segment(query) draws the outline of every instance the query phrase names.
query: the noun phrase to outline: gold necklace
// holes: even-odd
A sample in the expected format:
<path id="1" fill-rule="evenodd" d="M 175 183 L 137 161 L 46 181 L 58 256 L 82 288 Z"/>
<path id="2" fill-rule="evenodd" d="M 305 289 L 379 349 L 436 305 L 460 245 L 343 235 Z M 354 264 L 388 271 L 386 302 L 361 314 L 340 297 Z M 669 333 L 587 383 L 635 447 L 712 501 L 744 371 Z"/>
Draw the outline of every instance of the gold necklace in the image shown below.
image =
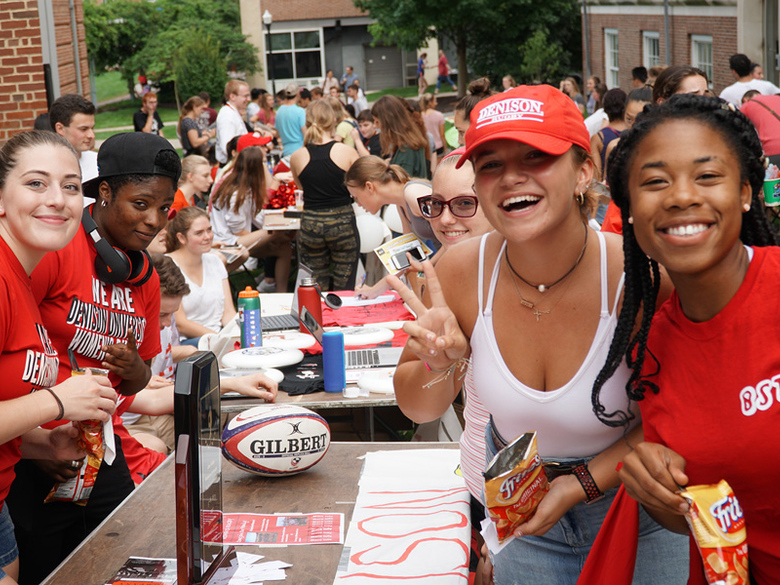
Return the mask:
<path id="1" fill-rule="evenodd" d="M 510 279 L 516 292 L 516 293 L 520 300 L 520 304 L 530 310 L 532 310 L 537 322 L 540 322 L 541 316 L 550 314 L 555 307 L 559 304 L 569 287 L 569 282 L 563 288 L 559 290 L 560 294 L 558 298 L 552 306 L 547 310 L 543 310 L 537 307 L 535 303 L 525 298 L 522 294 L 514 278 L 510 274 Z M 508 258 L 506 258 L 507 264 L 509 264 Z"/>

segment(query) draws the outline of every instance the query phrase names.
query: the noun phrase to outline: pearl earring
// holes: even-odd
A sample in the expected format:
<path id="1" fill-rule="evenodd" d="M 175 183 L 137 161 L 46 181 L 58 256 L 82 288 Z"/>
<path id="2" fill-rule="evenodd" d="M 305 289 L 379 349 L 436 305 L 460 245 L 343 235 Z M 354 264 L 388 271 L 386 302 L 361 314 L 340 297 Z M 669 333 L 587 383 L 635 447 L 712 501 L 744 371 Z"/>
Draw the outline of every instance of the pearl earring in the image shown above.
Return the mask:
<path id="1" fill-rule="evenodd" d="M 743 210 L 744 212 L 748 212 L 749 211 L 751 207 L 750 204 L 746 203 L 744 204 L 743 205 Z"/>
<path id="2" fill-rule="evenodd" d="M 633 217 L 631 216 L 629 216 L 628 221 L 629 224 L 633 225 L 634 221 Z"/>

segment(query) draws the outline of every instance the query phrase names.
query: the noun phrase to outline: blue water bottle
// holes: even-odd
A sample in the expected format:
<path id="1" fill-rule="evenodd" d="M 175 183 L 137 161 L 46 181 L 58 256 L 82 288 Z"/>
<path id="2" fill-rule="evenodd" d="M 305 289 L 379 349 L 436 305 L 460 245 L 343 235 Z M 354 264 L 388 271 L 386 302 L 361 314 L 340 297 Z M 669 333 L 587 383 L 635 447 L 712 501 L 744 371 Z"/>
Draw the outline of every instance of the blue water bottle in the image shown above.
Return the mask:
<path id="1" fill-rule="evenodd" d="M 322 334 L 324 382 L 324 391 L 334 393 L 343 392 L 346 387 L 344 337 L 342 331 L 329 331 Z"/>
<path id="2" fill-rule="evenodd" d="M 244 291 L 239 292 L 238 297 L 238 313 L 241 341 L 241 348 L 262 346 L 261 309 L 259 293 L 248 286 Z"/>

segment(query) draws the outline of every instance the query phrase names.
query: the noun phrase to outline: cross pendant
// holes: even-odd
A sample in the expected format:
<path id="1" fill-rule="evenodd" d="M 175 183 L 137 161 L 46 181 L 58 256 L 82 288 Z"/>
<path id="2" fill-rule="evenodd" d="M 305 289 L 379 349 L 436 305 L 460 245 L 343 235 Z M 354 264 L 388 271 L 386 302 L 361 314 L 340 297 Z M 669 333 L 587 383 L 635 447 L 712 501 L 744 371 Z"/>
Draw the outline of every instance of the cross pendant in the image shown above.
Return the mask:
<path id="1" fill-rule="evenodd" d="M 538 309 L 534 309 L 534 314 L 538 323 L 540 320 L 541 315 L 550 313 L 550 310 L 542 311 Z"/>

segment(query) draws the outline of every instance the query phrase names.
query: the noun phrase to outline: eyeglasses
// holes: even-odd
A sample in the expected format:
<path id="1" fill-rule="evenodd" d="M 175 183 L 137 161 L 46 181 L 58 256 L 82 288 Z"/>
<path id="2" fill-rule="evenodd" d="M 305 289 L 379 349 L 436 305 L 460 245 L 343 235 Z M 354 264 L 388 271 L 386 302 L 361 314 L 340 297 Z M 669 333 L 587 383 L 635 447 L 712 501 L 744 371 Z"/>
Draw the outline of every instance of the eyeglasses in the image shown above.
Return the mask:
<path id="1" fill-rule="evenodd" d="M 459 196 L 447 201 L 442 200 L 431 196 L 422 197 L 417 200 L 421 212 L 424 217 L 430 219 L 439 217 L 443 213 L 445 206 L 449 208 L 451 214 L 456 217 L 461 218 L 469 218 L 475 216 L 478 206 L 478 201 L 476 196 Z"/>

